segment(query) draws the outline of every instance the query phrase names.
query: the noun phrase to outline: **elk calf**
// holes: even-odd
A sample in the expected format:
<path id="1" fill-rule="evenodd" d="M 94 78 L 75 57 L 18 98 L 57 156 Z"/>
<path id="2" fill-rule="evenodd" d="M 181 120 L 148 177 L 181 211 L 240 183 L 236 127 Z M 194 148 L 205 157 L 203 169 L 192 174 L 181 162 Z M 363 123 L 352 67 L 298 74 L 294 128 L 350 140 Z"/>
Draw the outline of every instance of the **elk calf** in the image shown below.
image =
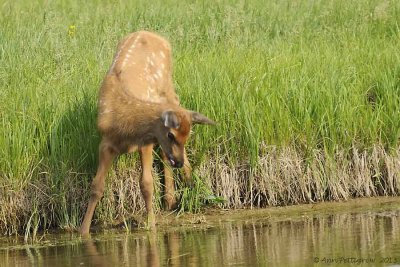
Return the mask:
<path id="1" fill-rule="evenodd" d="M 155 221 L 152 202 L 153 190 L 152 166 L 153 160 L 152 151 L 155 144 L 161 145 L 163 162 L 167 162 L 174 168 L 184 168 L 185 178 L 190 179 L 190 167 L 184 147 L 189 135 L 192 124 L 215 124 L 212 120 L 199 113 L 187 110 L 181 107 L 172 82 L 172 67 L 171 50 L 169 42 L 163 38 L 153 33 L 145 31 L 141 31 L 130 34 L 119 43 L 112 65 L 104 80 L 99 93 L 98 110 L 98 128 L 102 138 L 99 148 L 99 166 L 91 186 L 91 195 L 85 216 L 80 230 L 83 234 L 88 233 L 96 205 L 103 195 L 105 183 L 105 177 L 113 160 L 118 154 L 139 151 L 142 165 L 142 174 L 140 180 L 140 187 L 146 206 L 148 227 L 155 228 Z M 171 170 L 164 165 L 165 175 L 165 201 L 167 208 L 172 209 L 176 203 L 174 195 L 174 184 Z"/>

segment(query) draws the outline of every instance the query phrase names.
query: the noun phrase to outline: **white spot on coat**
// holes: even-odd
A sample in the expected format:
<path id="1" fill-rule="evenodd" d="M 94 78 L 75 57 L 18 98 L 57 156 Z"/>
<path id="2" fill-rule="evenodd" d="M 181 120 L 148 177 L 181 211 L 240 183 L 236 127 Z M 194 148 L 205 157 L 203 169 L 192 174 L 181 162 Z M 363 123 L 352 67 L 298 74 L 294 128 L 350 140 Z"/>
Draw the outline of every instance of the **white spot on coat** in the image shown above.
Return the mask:
<path id="1" fill-rule="evenodd" d="M 163 74 L 162 76 L 162 72 L 161 69 L 158 69 L 157 72 L 158 77 L 161 78 L 162 78 Z"/>
<path id="2" fill-rule="evenodd" d="M 100 114 L 104 114 L 112 112 L 112 110 L 110 109 L 106 109 Z"/>

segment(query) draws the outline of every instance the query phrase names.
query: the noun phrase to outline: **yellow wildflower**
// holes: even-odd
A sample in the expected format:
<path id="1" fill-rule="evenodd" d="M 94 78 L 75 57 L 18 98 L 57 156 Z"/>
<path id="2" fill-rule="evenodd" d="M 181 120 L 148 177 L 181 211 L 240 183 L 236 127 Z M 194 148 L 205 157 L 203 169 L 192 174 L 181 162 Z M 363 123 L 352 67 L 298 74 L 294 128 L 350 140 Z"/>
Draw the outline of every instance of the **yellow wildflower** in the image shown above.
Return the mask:
<path id="1" fill-rule="evenodd" d="M 75 37 L 76 31 L 76 26 L 74 25 L 70 25 L 68 28 L 68 36 L 72 38 L 73 37 Z"/>

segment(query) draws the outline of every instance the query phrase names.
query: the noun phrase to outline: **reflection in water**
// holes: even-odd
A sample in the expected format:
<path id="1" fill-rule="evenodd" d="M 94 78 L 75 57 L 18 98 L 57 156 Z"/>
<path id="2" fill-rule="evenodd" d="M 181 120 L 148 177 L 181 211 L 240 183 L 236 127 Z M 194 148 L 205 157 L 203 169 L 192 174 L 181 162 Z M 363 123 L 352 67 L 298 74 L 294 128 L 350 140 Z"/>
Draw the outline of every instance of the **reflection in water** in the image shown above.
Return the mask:
<path id="1" fill-rule="evenodd" d="M 399 211 L 387 212 L 370 212 L 358 214 L 339 214 L 327 216 L 314 216 L 282 221 L 252 220 L 233 222 L 225 222 L 212 228 L 152 233 L 140 232 L 129 234 L 94 235 L 90 238 L 82 239 L 78 236 L 59 235 L 42 246 L 11 246 L 9 242 L 0 248 L 0 266 L 153 266 L 279 266 L 309 266 L 318 261 L 318 265 L 347 266 L 351 263 L 361 262 L 376 266 L 386 266 L 400 264 Z"/>

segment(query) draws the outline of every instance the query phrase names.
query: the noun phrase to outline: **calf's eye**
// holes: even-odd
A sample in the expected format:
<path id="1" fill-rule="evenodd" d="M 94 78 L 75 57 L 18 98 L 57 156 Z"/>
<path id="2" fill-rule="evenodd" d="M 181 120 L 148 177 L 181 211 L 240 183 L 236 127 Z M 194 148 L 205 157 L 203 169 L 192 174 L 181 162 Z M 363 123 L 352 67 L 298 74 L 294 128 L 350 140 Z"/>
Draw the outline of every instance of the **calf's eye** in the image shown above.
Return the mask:
<path id="1" fill-rule="evenodd" d="M 170 132 L 169 131 L 167 135 L 169 140 L 171 141 L 175 141 L 175 139 L 174 135 Z"/>

